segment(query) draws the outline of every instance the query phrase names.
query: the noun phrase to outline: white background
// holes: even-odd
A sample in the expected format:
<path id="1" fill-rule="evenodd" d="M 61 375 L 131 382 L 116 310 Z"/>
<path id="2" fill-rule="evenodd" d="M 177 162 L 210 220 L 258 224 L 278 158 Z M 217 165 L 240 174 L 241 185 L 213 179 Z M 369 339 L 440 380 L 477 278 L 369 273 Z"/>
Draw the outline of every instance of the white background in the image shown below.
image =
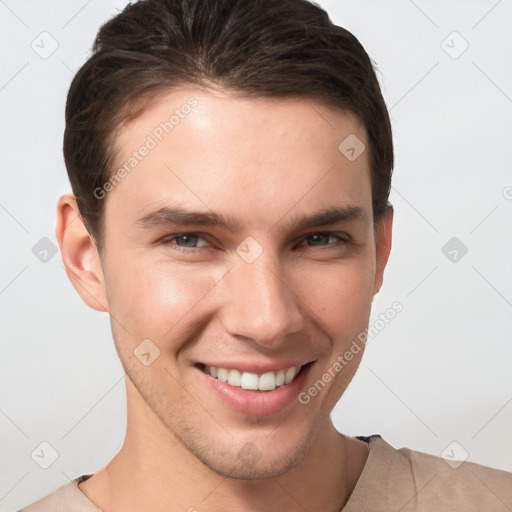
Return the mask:
<path id="1" fill-rule="evenodd" d="M 484 465 L 512 471 L 512 171 L 511 133 L 512 101 L 512 2 L 508 0 L 457 1 L 330 1 L 320 2 L 335 22 L 353 32 L 374 60 L 392 118 L 396 155 L 391 201 L 395 208 L 394 243 L 382 290 L 374 301 L 371 323 L 397 300 L 404 310 L 369 343 L 360 370 L 332 414 L 338 430 L 350 435 L 380 434 L 396 448 L 404 446 L 439 456 L 455 440 L 454 453 Z M 11 511 L 29 503 L 79 475 L 99 470 L 119 451 L 124 437 L 126 407 L 123 372 L 112 342 L 108 315 L 90 310 L 77 295 L 66 276 L 58 253 L 44 264 L 32 252 L 32 247 L 44 236 L 55 242 L 55 209 L 59 195 L 70 190 L 61 152 L 66 94 L 73 75 L 84 62 L 99 26 L 124 5 L 126 1 L 4 1 L 0 2 L 1 57 L 0 100 L 2 110 L 0 215 L 2 246 L 0 285 L 1 338 L 0 377 L 0 511 Z M 43 440 L 51 444 L 60 456 L 47 470 L 40 468 L 30 456 Z M 41 58 L 30 46 L 46 30 L 60 45 L 48 59 Z M 469 250 L 455 263 L 443 254 L 442 247 L 455 235 Z M 451 57 L 464 48 L 464 39 L 470 47 L 456 59 Z"/>

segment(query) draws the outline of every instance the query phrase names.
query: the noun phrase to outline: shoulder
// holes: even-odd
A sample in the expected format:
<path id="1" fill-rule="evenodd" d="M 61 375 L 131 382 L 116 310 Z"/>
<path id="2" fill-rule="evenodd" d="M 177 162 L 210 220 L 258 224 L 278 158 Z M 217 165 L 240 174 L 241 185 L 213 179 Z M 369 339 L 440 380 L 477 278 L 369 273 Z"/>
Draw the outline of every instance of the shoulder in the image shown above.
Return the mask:
<path id="1" fill-rule="evenodd" d="M 92 475 L 83 475 L 61 486 L 46 496 L 23 508 L 17 512 L 103 512 L 79 489 L 78 484 L 90 477 Z"/>
<path id="2" fill-rule="evenodd" d="M 512 473 L 491 468 L 470 462 L 463 462 L 446 459 L 407 448 L 396 449 L 376 434 L 366 439 L 370 446 L 370 454 L 365 467 L 358 483 L 367 488 L 367 494 L 373 493 L 390 506 L 386 509 L 399 509 L 403 512 L 436 510 L 436 512 L 452 510 L 479 511 L 510 511 L 512 507 Z"/>
<path id="3" fill-rule="evenodd" d="M 406 448 L 402 448 L 398 451 L 408 462 L 419 492 L 424 487 L 427 495 L 437 495 L 444 500 L 451 499 L 453 503 L 466 503 L 475 510 L 508 510 L 512 503 L 512 473 L 507 472 L 466 461 L 456 461 L 434 456 Z"/>

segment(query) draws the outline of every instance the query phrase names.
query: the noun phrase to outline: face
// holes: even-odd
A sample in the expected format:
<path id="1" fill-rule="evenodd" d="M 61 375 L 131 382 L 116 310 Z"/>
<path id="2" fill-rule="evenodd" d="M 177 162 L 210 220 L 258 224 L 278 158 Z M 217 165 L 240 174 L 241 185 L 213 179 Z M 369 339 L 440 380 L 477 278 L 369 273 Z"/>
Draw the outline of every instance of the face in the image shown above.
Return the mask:
<path id="1" fill-rule="evenodd" d="M 390 218 L 381 224 L 376 240 L 373 222 L 368 149 L 350 160 L 338 147 L 350 134 L 369 147 L 363 125 L 354 117 L 304 100 L 240 99 L 225 93 L 191 89 L 175 91 L 159 98 L 144 114 L 125 126 L 116 143 L 119 149 L 116 169 L 125 168 L 105 189 L 105 248 L 102 257 L 103 284 L 115 342 L 121 361 L 141 400 L 127 404 L 135 414 L 151 409 L 164 426 L 188 451 L 217 473 L 235 478 L 275 477 L 298 464 L 328 422 L 331 411 L 356 372 L 363 350 L 339 371 L 335 364 L 368 325 L 372 298 L 380 287 L 389 250 Z M 307 393 L 316 384 L 317 393 Z"/>

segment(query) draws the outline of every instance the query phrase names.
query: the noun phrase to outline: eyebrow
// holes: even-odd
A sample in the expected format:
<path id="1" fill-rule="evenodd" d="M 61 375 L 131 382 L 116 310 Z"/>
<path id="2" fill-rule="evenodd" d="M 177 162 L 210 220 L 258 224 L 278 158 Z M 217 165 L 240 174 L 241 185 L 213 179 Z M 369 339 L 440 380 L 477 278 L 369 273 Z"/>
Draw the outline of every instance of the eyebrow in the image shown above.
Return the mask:
<path id="1" fill-rule="evenodd" d="M 135 221 L 139 227 L 146 228 L 164 225 L 183 226 L 197 226 L 220 227 L 235 233 L 241 231 L 243 226 L 233 218 L 214 212 L 191 211 L 179 206 L 167 206 L 148 213 Z M 366 226 L 370 223 L 367 212 L 359 206 L 353 205 L 340 207 L 327 207 L 306 215 L 300 216 L 296 215 L 281 225 L 280 230 L 311 228 L 336 224 L 349 221 L 358 221 Z M 282 222 L 278 221 L 270 230 Z"/>

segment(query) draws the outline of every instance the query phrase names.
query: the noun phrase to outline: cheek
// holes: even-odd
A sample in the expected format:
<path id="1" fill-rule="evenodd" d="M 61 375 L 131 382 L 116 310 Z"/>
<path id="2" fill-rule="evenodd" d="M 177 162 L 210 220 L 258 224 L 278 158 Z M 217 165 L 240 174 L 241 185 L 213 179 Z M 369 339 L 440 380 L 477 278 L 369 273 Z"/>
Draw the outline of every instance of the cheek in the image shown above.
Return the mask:
<path id="1" fill-rule="evenodd" d="M 305 403 L 314 403 L 312 410 L 321 409 L 324 415 L 329 415 L 347 388 L 357 370 L 364 351 L 364 345 L 358 337 L 364 332 L 368 325 L 373 295 L 373 276 L 371 257 L 364 259 L 345 260 L 338 265 L 331 265 L 327 267 L 309 268 L 307 272 L 302 273 L 303 288 L 301 294 L 307 306 L 314 314 L 309 316 L 319 324 L 319 328 L 331 340 L 323 345 L 321 356 L 323 356 L 317 371 L 301 399 Z"/>
<path id="2" fill-rule="evenodd" d="M 109 303 L 110 313 L 130 334 L 135 341 L 149 338 L 159 345 L 163 344 L 165 339 L 174 338 L 186 324 L 190 325 L 190 320 L 194 313 L 194 309 L 215 285 L 218 280 L 214 274 L 206 270 L 199 271 L 192 267 L 180 266 L 167 262 L 152 262 L 147 264 L 141 263 L 130 268 L 113 267 L 109 284 Z"/>
<path id="3" fill-rule="evenodd" d="M 335 343 L 344 342 L 358 333 L 367 326 L 373 295 L 373 268 L 370 259 L 361 257 L 342 261 L 338 264 L 320 265 L 309 265 L 301 269 L 300 276 L 300 296 L 307 306 L 309 310 L 314 312 L 317 321 L 322 322 L 322 326 L 333 339 Z"/>

